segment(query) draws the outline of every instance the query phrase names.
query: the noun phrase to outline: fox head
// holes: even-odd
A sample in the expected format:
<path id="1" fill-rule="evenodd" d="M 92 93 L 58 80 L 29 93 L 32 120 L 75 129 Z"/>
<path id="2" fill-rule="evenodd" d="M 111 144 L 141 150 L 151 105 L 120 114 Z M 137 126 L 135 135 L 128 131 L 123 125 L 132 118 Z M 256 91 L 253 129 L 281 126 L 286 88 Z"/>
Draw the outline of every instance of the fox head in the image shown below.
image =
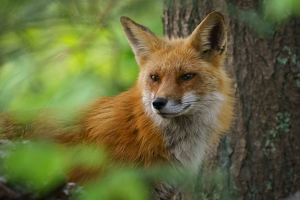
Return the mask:
<path id="1" fill-rule="evenodd" d="M 226 75 L 222 65 L 225 57 L 227 46 L 227 34 L 223 16 L 219 12 L 215 12 L 208 15 L 196 28 L 190 36 L 186 38 L 160 38 L 147 28 L 126 17 L 121 17 L 121 22 L 125 33 L 135 55 L 137 62 L 140 67 L 140 72 L 137 84 L 142 88 L 143 98 L 146 108 L 152 114 L 160 116 L 164 118 L 171 118 L 183 115 L 193 114 L 203 107 L 207 106 L 215 100 L 222 101 L 224 90 L 225 79 Z"/>

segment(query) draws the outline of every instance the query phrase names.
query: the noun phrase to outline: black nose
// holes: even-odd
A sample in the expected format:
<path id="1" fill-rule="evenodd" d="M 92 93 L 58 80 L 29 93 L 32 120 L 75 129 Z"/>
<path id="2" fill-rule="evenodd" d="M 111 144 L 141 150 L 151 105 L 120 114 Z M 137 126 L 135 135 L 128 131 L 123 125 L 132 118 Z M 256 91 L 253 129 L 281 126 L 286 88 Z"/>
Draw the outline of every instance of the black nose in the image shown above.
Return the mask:
<path id="1" fill-rule="evenodd" d="M 162 109 L 163 108 L 164 108 L 168 101 L 166 100 L 168 99 L 162 98 L 156 98 L 152 103 L 153 107 L 158 110 Z"/>

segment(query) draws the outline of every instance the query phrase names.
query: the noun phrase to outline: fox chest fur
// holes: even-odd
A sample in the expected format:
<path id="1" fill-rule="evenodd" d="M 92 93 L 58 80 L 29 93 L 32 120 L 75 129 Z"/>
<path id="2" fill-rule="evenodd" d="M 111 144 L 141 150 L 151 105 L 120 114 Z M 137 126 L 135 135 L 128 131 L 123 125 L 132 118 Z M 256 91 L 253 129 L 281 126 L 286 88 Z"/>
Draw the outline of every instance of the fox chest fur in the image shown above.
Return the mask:
<path id="1" fill-rule="evenodd" d="M 224 98 L 219 92 L 214 92 L 196 100 L 199 101 L 198 105 L 194 105 L 191 109 L 195 109 L 195 112 L 188 115 L 179 116 L 174 118 L 162 118 L 153 114 L 149 106 L 145 106 L 146 113 L 150 116 L 156 126 L 160 129 L 166 149 L 171 160 L 178 165 L 196 172 L 204 156 L 208 141 L 212 136 L 214 130 L 220 125 L 218 121 L 218 115 L 220 114 L 221 108 Z M 146 105 L 150 103 L 150 98 L 144 96 L 143 100 Z"/>

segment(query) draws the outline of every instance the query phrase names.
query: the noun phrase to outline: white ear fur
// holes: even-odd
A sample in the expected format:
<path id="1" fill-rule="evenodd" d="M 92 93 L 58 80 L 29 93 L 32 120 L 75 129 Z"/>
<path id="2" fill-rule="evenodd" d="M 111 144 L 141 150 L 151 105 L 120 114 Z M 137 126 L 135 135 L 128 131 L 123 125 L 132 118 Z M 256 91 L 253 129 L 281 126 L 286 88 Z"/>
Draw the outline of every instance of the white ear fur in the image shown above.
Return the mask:
<path id="1" fill-rule="evenodd" d="M 211 52 L 212 51 L 216 52 L 220 55 L 224 55 L 226 53 L 227 45 L 227 33 L 224 19 L 223 15 L 217 12 L 213 12 L 208 15 L 197 27 L 194 31 L 189 38 L 191 43 L 202 55 L 206 53 L 207 52 Z"/>
<path id="2" fill-rule="evenodd" d="M 146 59 L 150 54 L 154 50 L 159 48 L 159 46 L 162 41 L 162 40 L 146 27 L 139 24 L 138 24 L 129 18 L 127 17 L 121 17 L 120 20 L 127 38 L 131 46 L 133 51 L 135 54 L 138 61 L 139 63 L 139 58 Z"/>

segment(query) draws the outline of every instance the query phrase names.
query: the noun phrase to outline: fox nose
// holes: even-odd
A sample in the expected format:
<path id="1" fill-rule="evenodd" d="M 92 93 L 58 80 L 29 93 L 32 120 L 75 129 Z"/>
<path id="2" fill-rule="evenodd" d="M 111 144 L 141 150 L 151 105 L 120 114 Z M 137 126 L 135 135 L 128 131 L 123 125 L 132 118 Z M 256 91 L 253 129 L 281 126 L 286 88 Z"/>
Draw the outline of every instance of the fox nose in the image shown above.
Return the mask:
<path id="1" fill-rule="evenodd" d="M 159 110 L 165 107 L 168 101 L 167 99 L 163 98 L 156 98 L 152 103 L 153 107 L 158 110 Z"/>

